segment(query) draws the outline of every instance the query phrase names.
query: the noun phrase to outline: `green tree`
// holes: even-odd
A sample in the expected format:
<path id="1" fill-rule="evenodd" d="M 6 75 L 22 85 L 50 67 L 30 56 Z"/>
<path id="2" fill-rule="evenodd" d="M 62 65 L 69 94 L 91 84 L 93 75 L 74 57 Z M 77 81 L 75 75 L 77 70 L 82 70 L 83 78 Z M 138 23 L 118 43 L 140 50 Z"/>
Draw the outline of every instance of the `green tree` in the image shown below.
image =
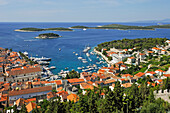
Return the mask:
<path id="1" fill-rule="evenodd" d="M 21 109 L 19 113 L 28 113 L 27 110 L 26 106 L 24 105 L 26 104 L 22 105 Z"/>

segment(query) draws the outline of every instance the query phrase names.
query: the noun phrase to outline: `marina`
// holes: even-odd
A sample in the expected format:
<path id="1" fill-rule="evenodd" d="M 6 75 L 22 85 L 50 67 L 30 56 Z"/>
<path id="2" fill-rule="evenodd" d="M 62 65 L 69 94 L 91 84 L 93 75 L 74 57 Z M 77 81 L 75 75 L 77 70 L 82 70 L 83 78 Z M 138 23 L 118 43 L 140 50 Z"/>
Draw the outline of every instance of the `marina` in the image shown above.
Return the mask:
<path id="1" fill-rule="evenodd" d="M 64 68 L 69 67 L 68 70 L 70 71 L 73 69 L 80 72 L 83 71 L 76 68 L 80 67 L 84 67 L 95 64 L 98 66 L 96 67 L 102 67 L 103 64 L 107 66 L 107 63 L 100 63 L 101 56 L 96 54 L 93 50 L 98 44 L 109 41 L 122 39 L 125 38 L 129 39 L 140 38 L 144 38 L 142 37 L 148 38 L 152 37 L 154 38 L 161 37 L 165 37 L 170 38 L 170 29 L 166 29 L 146 30 L 130 30 L 132 32 L 128 32 L 129 30 L 108 30 L 102 29 L 98 30 L 94 29 L 86 29 L 88 30 L 84 31 L 81 29 L 74 29 L 74 32 L 60 32 L 58 33 L 64 37 L 52 40 L 43 40 L 33 39 L 33 37 L 37 36 L 39 32 L 28 32 L 20 33 L 12 30 L 19 28 L 21 28 L 24 26 L 29 26 L 27 25 L 37 28 L 55 28 L 56 26 L 67 27 L 78 25 L 86 26 L 86 24 L 88 24 L 88 26 L 96 26 L 101 25 L 99 26 L 106 25 L 105 23 L 51 23 L 33 23 L 29 22 L 31 23 L 6 23 L 0 24 L 0 28 L 3 33 L 1 33 L 1 40 L 0 45 L 5 48 L 11 48 L 14 50 L 20 52 L 18 51 L 26 52 L 30 53 L 29 57 L 31 57 L 31 53 L 33 57 L 39 57 L 41 58 L 42 56 L 51 58 L 51 60 L 48 66 L 51 67 L 51 66 L 55 66 L 58 68 L 50 70 L 55 74 L 58 74 L 61 70 L 68 71 Z M 156 25 L 153 23 L 124 23 L 122 24 L 131 25 L 135 25 L 135 26 L 139 25 L 143 26 L 150 25 Z M 83 51 L 89 44 L 91 48 L 88 52 L 90 55 L 88 59 L 87 55 Z M 83 63 L 81 59 L 78 59 L 78 57 L 82 57 L 82 59 L 86 59 L 87 63 Z M 47 33 L 46 31 L 42 31 L 42 33 Z M 56 31 L 52 31 L 50 32 L 56 33 Z M 23 41 L 25 40 L 33 40 L 31 41 Z M 61 51 L 59 51 L 59 48 L 61 48 Z M 111 24 L 110 22 L 106 24 Z M 79 55 L 80 53 L 81 51 L 81 56 Z M 116 23 L 119 24 L 121 23 Z M 5 35 L 8 34 L 10 35 Z"/>

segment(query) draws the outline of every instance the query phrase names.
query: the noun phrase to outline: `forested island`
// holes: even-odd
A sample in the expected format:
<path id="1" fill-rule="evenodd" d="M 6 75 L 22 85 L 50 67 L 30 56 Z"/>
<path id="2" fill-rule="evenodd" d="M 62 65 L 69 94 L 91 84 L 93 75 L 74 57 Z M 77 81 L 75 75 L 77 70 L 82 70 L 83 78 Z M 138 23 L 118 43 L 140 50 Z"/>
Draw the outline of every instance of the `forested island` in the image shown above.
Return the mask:
<path id="1" fill-rule="evenodd" d="M 39 34 L 39 36 L 34 38 L 43 39 L 51 39 L 60 37 L 62 37 L 57 34 L 51 33 L 45 33 L 43 34 Z"/>
<path id="2" fill-rule="evenodd" d="M 90 29 L 113 29 L 128 30 L 128 29 L 135 30 L 155 30 L 157 28 L 170 28 L 170 24 L 161 25 L 147 26 L 131 26 L 127 25 L 115 24 L 108 24 L 110 25 L 106 25 L 94 27 L 80 26 L 74 26 L 70 28 L 76 29 L 75 28 L 77 29 L 81 29 L 85 28 Z"/>
<path id="3" fill-rule="evenodd" d="M 88 28 L 90 27 L 82 26 L 74 26 L 70 28 L 75 29 L 79 29 Z"/>
<path id="4" fill-rule="evenodd" d="M 43 31 L 73 31 L 73 29 L 85 29 L 83 28 L 88 29 L 112 29 L 127 30 L 129 29 L 134 30 L 155 30 L 157 28 L 170 28 L 170 24 L 161 25 L 145 26 L 131 26 L 127 25 L 115 24 L 108 24 L 110 25 L 106 25 L 94 27 L 83 26 L 77 25 L 79 26 L 73 26 L 69 28 L 65 28 L 61 27 L 57 28 L 35 28 L 31 27 L 25 28 L 17 29 L 14 31 L 24 32 L 28 32 Z"/>
<path id="5" fill-rule="evenodd" d="M 105 48 L 109 50 L 109 49 L 115 47 L 113 48 L 120 49 L 127 49 L 136 48 L 136 50 L 140 50 L 147 49 L 154 47 L 157 45 L 162 45 L 166 44 L 164 42 L 168 39 L 166 38 L 145 38 L 129 39 L 125 39 L 127 38 L 120 40 L 114 40 L 109 42 L 105 42 L 97 45 L 96 50 L 101 51 L 102 48 Z"/>
<path id="6" fill-rule="evenodd" d="M 34 28 L 30 27 L 28 28 L 23 28 L 15 30 L 16 31 L 25 32 L 29 32 L 42 31 L 74 31 L 72 29 L 60 27 L 58 28 L 43 28 L 45 29 L 38 28 Z"/>

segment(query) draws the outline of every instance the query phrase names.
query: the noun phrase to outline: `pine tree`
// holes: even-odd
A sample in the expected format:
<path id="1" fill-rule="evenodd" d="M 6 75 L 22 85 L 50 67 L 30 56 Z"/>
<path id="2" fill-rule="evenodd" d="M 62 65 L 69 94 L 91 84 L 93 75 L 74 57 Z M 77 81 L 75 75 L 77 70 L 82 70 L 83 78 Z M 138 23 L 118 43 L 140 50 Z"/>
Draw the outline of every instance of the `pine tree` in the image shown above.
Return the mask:
<path id="1" fill-rule="evenodd" d="M 13 107 L 14 113 L 19 113 L 19 110 L 17 109 L 17 105 L 14 105 Z"/>
<path id="2" fill-rule="evenodd" d="M 26 106 L 24 105 L 26 104 L 22 105 L 22 107 L 19 113 L 28 113 L 27 110 Z"/>
<path id="3" fill-rule="evenodd" d="M 114 104 L 117 110 L 121 110 L 121 109 L 123 106 L 123 100 L 122 102 L 123 96 L 123 88 L 121 86 L 120 82 L 116 82 L 114 90 L 113 94 L 114 92 Z M 112 103 L 112 105 L 113 105 L 113 104 Z"/>

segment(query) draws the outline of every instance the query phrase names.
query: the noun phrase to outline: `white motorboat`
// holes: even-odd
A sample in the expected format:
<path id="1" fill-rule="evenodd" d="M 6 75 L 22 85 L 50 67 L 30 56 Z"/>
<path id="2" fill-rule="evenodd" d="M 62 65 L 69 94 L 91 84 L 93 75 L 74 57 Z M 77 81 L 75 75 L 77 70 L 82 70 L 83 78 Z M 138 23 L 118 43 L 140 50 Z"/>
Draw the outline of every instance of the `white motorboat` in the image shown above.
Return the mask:
<path id="1" fill-rule="evenodd" d="M 87 63 L 87 61 L 85 60 L 81 61 L 84 63 Z"/>
<path id="2" fill-rule="evenodd" d="M 82 59 L 82 57 L 78 57 L 78 59 Z"/>
<path id="3" fill-rule="evenodd" d="M 79 67 L 77 69 L 81 70 L 83 68 Z"/>
<path id="4" fill-rule="evenodd" d="M 85 55 L 89 57 L 91 55 L 89 53 L 85 53 L 87 54 Z"/>
<path id="5" fill-rule="evenodd" d="M 51 66 L 50 69 L 55 69 L 56 67 L 55 66 Z"/>

